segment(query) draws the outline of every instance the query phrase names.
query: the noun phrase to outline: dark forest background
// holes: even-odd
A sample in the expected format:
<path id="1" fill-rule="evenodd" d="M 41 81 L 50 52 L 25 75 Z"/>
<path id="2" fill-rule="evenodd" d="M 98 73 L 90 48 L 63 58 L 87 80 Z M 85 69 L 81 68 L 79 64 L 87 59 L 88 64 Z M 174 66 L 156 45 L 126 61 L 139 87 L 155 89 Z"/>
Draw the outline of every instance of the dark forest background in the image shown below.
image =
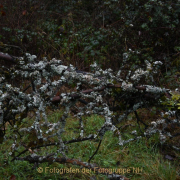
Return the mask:
<path id="1" fill-rule="evenodd" d="M 163 62 L 161 78 L 173 75 L 179 71 L 179 66 L 180 60 L 179 56 L 180 48 L 180 26 L 179 22 L 180 16 L 180 4 L 178 0 L 169 1 L 169 0 L 160 1 L 154 0 L 105 0 L 58 0 L 54 1 L 40 0 L 26 0 L 22 1 L 16 0 L 4 0 L 0 5 L 0 50 L 16 56 L 20 56 L 27 52 L 37 55 L 39 60 L 46 56 L 48 59 L 57 58 L 63 60 L 66 65 L 72 64 L 82 70 L 89 70 L 89 65 L 96 61 L 103 69 L 112 68 L 115 72 L 121 67 L 123 58 L 128 56 L 126 68 L 133 70 L 140 66 L 143 67 L 144 61 L 147 60 L 150 62 L 159 61 Z"/>

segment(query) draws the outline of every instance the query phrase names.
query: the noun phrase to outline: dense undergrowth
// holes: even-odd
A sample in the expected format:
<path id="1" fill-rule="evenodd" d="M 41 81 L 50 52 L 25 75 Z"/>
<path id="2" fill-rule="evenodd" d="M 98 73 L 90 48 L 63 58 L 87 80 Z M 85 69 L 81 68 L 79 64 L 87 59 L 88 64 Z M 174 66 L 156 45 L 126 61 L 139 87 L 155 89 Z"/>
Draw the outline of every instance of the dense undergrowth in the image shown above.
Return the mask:
<path id="1" fill-rule="evenodd" d="M 51 59 L 55 57 L 64 61 L 67 65 L 70 63 L 82 70 L 89 70 L 89 65 L 96 61 L 104 69 L 111 68 L 116 71 L 122 66 L 122 59 L 127 57 L 122 55 L 126 52 L 129 56 L 127 60 L 128 64 L 127 69 L 134 69 L 142 64 L 146 60 L 152 62 L 161 60 L 163 63 L 163 72 L 169 73 L 169 71 L 174 73 L 179 70 L 179 34 L 180 5 L 178 0 L 168 1 L 151 0 L 147 1 L 128 1 L 123 1 L 109 0 L 105 1 L 97 0 L 89 1 L 85 0 L 75 1 L 66 1 L 62 0 L 56 1 L 50 1 L 42 0 L 37 2 L 32 0 L 19 1 L 5 0 L 1 5 L 0 28 L 1 26 L 0 43 L 0 48 L 12 54 L 18 56 L 23 52 L 27 52 L 37 55 L 39 59 L 45 56 Z"/>

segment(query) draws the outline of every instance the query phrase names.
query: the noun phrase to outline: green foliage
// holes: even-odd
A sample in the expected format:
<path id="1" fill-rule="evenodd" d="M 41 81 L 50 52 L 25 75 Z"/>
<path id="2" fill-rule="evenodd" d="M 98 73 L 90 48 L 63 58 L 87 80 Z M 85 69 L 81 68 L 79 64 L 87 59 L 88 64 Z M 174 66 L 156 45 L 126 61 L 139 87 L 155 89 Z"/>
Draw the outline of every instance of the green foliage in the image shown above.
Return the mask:
<path id="1" fill-rule="evenodd" d="M 40 57 L 46 56 L 49 58 L 56 56 L 64 60 L 68 64 L 69 62 L 81 69 L 87 68 L 93 61 L 97 61 L 104 68 L 110 68 L 117 70 L 122 66 L 123 56 L 123 52 L 129 52 L 130 56 L 128 62 L 133 71 L 136 66 L 140 66 L 144 60 L 154 61 L 159 60 L 164 61 L 166 72 L 174 65 L 170 62 L 179 63 L 176 56 L 179 51 L 179 46 L 178 42 L 179 36 L 179 18 L 180 13 L 179 8 L 179 0 L 171 1 L 141 0 L 132 1 L 128 0 L 124 1 L 109 0 L 103 1 L 98 0 L 88 1 L 83 0 L 79 1 L 39 1 L 36 3 L 33 1 L 17 1 L 13 4 L 7 2 L 11 1 L 9 0 L 3 3 L 3 8 L 6 9 L 6 16 L 1 17 L 1 21 L 3 25 L 0 38 L 4 44 L 13 44 L 18 46 L 26 52 L 30 52 L 32 54 L 36 54 Z"/>
<path id="2" fill-rule="evenodd" d="M 162 105 L 164 105 L 170 110 L 175 110 L 180 109 L 180 94 L 175 92 L 171 93 L 172 96 L 171 99 L 167 98 L 166 100 L 162 102 Z"/>

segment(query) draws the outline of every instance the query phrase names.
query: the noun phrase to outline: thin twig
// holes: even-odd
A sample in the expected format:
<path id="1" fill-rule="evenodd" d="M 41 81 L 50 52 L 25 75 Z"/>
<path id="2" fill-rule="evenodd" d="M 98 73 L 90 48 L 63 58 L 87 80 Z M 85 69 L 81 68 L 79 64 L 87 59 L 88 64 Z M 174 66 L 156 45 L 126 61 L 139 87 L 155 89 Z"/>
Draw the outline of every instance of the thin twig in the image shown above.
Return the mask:
<path id="1" fill-rule="evenodd" d="M 89 158 L 88 162 L 89 164 L 91 160 L 95 155 L 98 151 L 102 141 L 101 139 L 96 150 L 90 158 Z"/>
<path id="2" fill-rule="evenodd" d="M 90 140 L 94 139 L 94 135 L 90 135 L 90 136 L 82 138 L 74 139 L 67 141 L 62 142 L 65 144 L 69 144 L 77 142 L 82 142 L 83 141 Z M 56 146 L 60 144 L 56 142 L 56 143 L 45 144 L 34 147 L 31 147 L 32 151 L 34 149 L 38 149 L 38 148 L 51 146 L 55 145 Z M 14 161 L 16 158 L 17 157 L 18 157 L 25 153 L 30 149 L 28 148 L 18 154 L 17 156 L 10 161 Z"/>

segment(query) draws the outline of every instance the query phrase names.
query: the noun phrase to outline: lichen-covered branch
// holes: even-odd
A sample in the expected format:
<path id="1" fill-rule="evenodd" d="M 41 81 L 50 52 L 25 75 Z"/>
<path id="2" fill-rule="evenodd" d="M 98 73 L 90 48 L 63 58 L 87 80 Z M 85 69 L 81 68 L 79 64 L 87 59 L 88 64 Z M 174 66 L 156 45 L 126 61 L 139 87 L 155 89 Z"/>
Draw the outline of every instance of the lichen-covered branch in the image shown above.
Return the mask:
<path id="1" fill-rule="evenodd" d="M 12 126 L 13 132 L 12 136 L 13 142 L 10 154 L 13 160 L 17 159 L 26 160 L 30 162 L 39 161 L 40 155 L 23 157 L 25 152 L 29 152 L 36 149 L 53 145 L 57 148 L 52 157 L 43 159 L 50 161 L 57 160 L 62 164 L 65 160 L 70 162 L 66 154 L 66 144 L 88 140 L 97 139 L 101 141 L 107 131 L 113 131 L 118 137 L 118 144 L 122 146 L 127 143 L 145 136 L 149 137 L 158 132 L 160 143 L 164 143 L 169 138 L 175 137 L 175 135 L 168 131 L 167 126 L 174 123 L 180 124 L 180 121 L 177 115 L 178 109 L 168 112 L 162 103 L 171 98 L 171 96 L 168 89 L 158 87 L 151 85 L 141 83 L 142 78 L 153 80 L 153 76 L 157 73 L 158 66 L 162 63 L 158 61 L 152 64 L 146 61 L 146 69 L 138 69 L 134 72 L 129 71 L 124 79 L 121 77 L 122 67 L 118 73 L 113 73 L 112 69 L 103 70 L 95 63 L 91 66 L 93 69 L 93 73 L 79 71 L 71 65 L 67 66 L 63 65 L 61 60 L 53 59 L 49 61 L 45 59 L 38 61 L 36 56 L 28 54 L 20 58 L 15 58 L 6 54 L 0 53 L 0 59 L 8 60 L 14 62 L 13 67 L 8 67 L 9 71 L 2 69 L 0 72 L 0 123 L 1 133 L 6 141 L 5 129 L 5 125 L 8 121 Z M 143 123 L 145 126 L 144 132 L 138 135 L 136 130 L 129 132 L 133 138 L 123 140 L 123 134 L 119 127 L 120 122 L 126 121 L 128 116 L 134 112 L 139 123 Z M 80 127 L 79 135 L 80 139 L 75 138 L 68 142 L 63 141 L 67 119 L 72 111 L 75 117 L 79 119 Z M 162 119 L 157 119 L 150 123 L 145 123 L 141 121 L 137 113 L 138 110 L 152 106 L 163 107 L 162 115 Z M 93 114 L 104 116 L 104 122 L 100 128 L 94 132 L 94 135 L 84 136 L 84 132 L 85 124 L 83 118 Z M 52 123 L 48 119 L 48 109 L 56 109 L 58 104 L 64 108 L 64 113 L 57 121 Z M 28 125 L 24 127 L 20 126 L 30 112 L 35 112 L 35 117 L 33 122 L 28 122 Z M 68 92 L 63 92 L 63 87 L 71 83 L 76 87 L 69 87 Z M 29 134 L 29 142 L 22 142 L 22 135 Z M 18 79 L 20 82 L 17 87 L 12 82 Z M 58 89 L 61 91 L 59 95 L 55 95 Z M 24 151 L 20 150 L 22 147 L 26 147 Z M 58 159 L 60 154 L 64 159 Z M 53 143 L 49 142 L 53 139 Z M 88 87 L 81 89 L 81 87 Z"/>

